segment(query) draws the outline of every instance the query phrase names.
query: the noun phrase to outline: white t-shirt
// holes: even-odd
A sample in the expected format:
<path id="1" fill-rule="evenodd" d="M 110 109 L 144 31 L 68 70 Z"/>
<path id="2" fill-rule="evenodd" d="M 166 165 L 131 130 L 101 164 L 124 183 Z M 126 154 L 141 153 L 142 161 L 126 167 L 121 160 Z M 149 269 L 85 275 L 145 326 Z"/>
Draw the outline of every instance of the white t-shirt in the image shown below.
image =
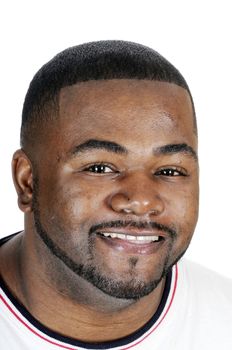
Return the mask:
<path id="1" fill-rule="evenodd" d="M 113 342 L 91 344 L 85 343 L 62 336 L 46 328 L 29 314 L 26 309 L 16 301 L 2 280 L 0 292 L 0 350 L 49 350 L 66 349 L 71 350 L 80 349 L 151 350 L 232 350 L 232 281 L 194 263 L 182 259 L 169 273 L 161 302 L 157 311 L 150 321 L 141 329 L 129 336 Z"/>

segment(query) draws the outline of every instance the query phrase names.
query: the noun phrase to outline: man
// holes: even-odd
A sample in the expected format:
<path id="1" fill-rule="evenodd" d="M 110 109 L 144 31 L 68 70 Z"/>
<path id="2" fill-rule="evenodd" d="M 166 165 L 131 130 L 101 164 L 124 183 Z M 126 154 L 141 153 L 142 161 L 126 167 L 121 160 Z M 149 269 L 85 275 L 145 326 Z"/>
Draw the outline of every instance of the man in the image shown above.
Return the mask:
<path id="1" fill-rule="evenodd" d="M 13 155 L 12 170 L 20 208 L 25 214 L 25 227 L 23 231 L 2 240 L 0 252 L 1 279 L 1 349 L 150 349 L 155 350 L 186 349 L 232 349 L 232 282 L 181 258 L 191 241 L 198 215 L 198 176 L 197 129 L 193 101 L 187 84 L 177 69 L 155 51 L 135 43 L 119 41 L 102 41 L 77 46 L 60 53 L 40 69 L 33 79 L 26 96 L 22 115 L 21 148 Z"/>

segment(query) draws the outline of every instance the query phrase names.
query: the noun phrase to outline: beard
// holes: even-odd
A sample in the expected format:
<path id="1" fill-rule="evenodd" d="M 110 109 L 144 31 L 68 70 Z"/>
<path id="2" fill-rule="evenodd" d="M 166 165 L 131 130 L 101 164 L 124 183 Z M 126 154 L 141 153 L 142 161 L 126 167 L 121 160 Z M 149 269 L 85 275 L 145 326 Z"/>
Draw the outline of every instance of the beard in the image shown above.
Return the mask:
<path id="1" fill-rule="evenodd" d="M 82 278 L 109 296 L 120 299 L 133 300 L 137 300 L 151 293 L 159 284 L 164 277 L 168 274 L 172 267 L 182 256 L 185 252 L 187 248 L 182 252 L 178 256 L 171 264 L 170 261 L 170 254 L 173 243 L 178 233 L 172 228 L 161 225 L 157 223 L 142 223 L 118 221 L 106 223 L 102 223 L 91 227 L 89 231 L 89 238 L 88 242 L 89 256 L 88 262 L 84 264 L 75 261 L 69 257 L 67 253 L 54 242 L 50 235 L 43 226 L 41 222 L 41 217 L 38 199 L 39 186 L 37 178 L 33 186 L 33 202 L 34 224 L 37 233 L 52 255 L 59 259 L 62 263 L 76 275 Z M 92 250 L 94 249 L 94 243 L 92 238 L 92 234 L 102 227 L 126 227 L 127 225 L 139 228 L 151 227 L 168 232 L 172 239 L 170 244 L 169 251 L 165 259 L 159 276 L 149 281 L 145 281 L 136 277 L 131 276 L 127 281 L 114 278 L 101 272 L 95 262 L 94 262 Z M 130 257 L 130 264 L 132 264 L 137 258 Z M 64 232 L 63 234 L 64 238 L 66 236 Z"/>

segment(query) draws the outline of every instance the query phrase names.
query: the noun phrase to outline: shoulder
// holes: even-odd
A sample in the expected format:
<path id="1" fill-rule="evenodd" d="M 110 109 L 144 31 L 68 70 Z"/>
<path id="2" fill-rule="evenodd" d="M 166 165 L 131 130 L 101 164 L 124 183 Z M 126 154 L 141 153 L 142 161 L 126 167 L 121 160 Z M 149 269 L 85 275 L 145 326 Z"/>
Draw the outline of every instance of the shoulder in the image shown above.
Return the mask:
<path id="1" fill-rule="evenodd" d="M 182 259 L 178 264 L 179 268 L 181 283 L 187 284 L 189 292 L 193 291 L 195 295 L 200 295 L 202 300 L 205 298 L 208 302 L 213 301 L 214 303 L 222 305 L 223 303 L 232 305 L 232 279 L 226 277 L 194 262 L 190 261 L 186 259 Z"/>
<path id="2" fill-rule="evenodd" d="M 168 323 L 175 331 L 174 339 L 177 345 L 173 348 L 194 349 L 232 349 L 231 344 L 232 325 L 231 321 L 232 315 L 232 280 L 196 263 L 189 261 L 185 259 L 181 259 L 177 264 L 177 278 L 175 294 L 172 305 L 170 309 Z"/>
<path id="3" fill-rule="evenodd" d="M 232 279 L 231 279 L 220 274 L 208 268 L 197 263 L 184 258 L 178 263 L 179 267 L 184 270 L 186 274 L 190 275 L 194 278 L 206 280 L 204 279 L 206 278 L 208 282 L 210 281 L 214 281 L 216 280 L 221 282 L 227 284 L 232 287 Z"/>

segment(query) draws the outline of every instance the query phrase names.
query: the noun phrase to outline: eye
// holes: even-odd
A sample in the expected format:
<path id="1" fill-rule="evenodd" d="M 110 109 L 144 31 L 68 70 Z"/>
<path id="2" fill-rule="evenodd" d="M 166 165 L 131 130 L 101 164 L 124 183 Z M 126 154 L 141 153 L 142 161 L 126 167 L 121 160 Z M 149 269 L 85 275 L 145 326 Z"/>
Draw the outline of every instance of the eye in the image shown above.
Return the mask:
<path id="1" fill-rule="evenodd" d="M 171 168 L 165 168 L 160 170 L 155 173 L 156 176 L 167 176 L 171 177 L 178 176 L 187 176 L 186 171 L 185 173 L 183 169 Z"/>
<path id="2" fill-rule="evenodd" d="M 105 164 L 100 163 L 98 164 L 94 164 L 89 166 L 83 169 L 85 170 L 83 171 L 99 174 L 111 173 L 115 172 L 111 167 Z"/>

